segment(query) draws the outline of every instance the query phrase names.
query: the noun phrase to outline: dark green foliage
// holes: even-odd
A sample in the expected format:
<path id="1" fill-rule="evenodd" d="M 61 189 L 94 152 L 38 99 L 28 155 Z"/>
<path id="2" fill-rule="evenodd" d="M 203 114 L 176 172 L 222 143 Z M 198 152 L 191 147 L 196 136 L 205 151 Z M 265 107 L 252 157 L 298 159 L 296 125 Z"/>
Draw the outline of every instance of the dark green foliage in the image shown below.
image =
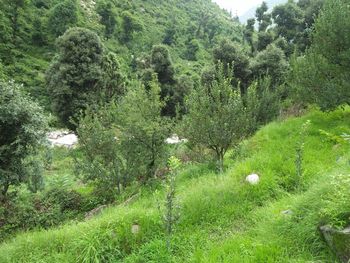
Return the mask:
<path id="1" fill-rule="evenodd" d="M 234 85 L 238 85 L 237 81 L 239 81 L 241 85 L 241 90 L 244 92 L 248 85 L 249 81 L 250 74 L 249 65 L 249 58 L 246 53 L 240 45 L 236 43 L 234 43 L 227 39 L 223 39 L 219 44 L 213 51 L 214 62 L 224 65 L 224 68 L 226 76 L 236 82 Z M 233 76 L 231 75 L 231 71 L 228 69 L 233 69 Z"/>
<path id="2" fill-rule="evenodd" d="M 153 70 L 157 75 L 157 78 L 161 86 L 161 97 L 163 100 L 166 99 L 166 104 L 162 111 L 163 115 L 175 117 L 176 113 L 176 104 L 180 103 L 184 96 L 184 94 L 181 94 L 181 90 L 177 89 L 175 77 L 175 71 L 169 52 L 168 48 L 164 45 L 158 45 L 154 46 L 153 45 L 150 62 Z M 148 79 L 149 79 L 151 75 L 148 75 Z"/>
<path id="3" fill-rule="evenodd" d="M 141 31 L 143 28 L 143 26 L 137 17 L 136 17 L 128 11 L 124 11 L 121 15 L 122 19 L 122 30 L 123 28 L 122 35 L 122 40 L 125 44 L 126 43 L 130 42 L 133 38 L 133 34 L 138 31 Z"/>
<path id="4" fill-rule="evenodd" d="M 71 118 L 78 120 L 73 117 L 80 113 L 86 106 L 91 96 L 94 96 L 99 89 L 99 85 L 103 76 L 101 68 L 101 64 L 103 57 L 103 46 L 98 36 L 93 32 L 87 29 L 79 28 L 72 28 L 66 32 L 63 36 L 58 39 L 57 44 L 59 51 L 57 56 L 52 63 L 46 75 L 47 86 L 52 102 L 52 108 L 62 122 L 68 127 L 74 129 L 75 125 L 71 123 Z"/>
<path id="5" fill-rule="evenodd" d="M 349 57 L 350 51 L 350 21 L 348 18 L 350 15 L 350 10 L 347 1 L 341 0 L 335 1 L 327 1 L 324 10 L 316 21 L 315 26 L 315 31 L 313 35 L 311 48 L 306 53 L 305 57 L 295 58 L 292 64 L 292 70 L 290 78 L 291 83 L 295 86 L 299 99 L 303 101 L 315 103 L 320 106 L 322 110 L 330 110 L 336 108 L 337 106 L 350 103 L 350 81 L 349 77 L 350 61 Z"/>
<path id="6" fill-rule="evenodd" d="M 247 20 L 247 24 L 244 30 L 244 37 L 247 42 L 250 45 L 251 49 L 252 54 L 254 51 L 254 42 L 253 37 L 254 33 L 255 19 L 253 18 Z"/>
<path id="7" fill-rule="evenodd" d="M 166 154 L 165 139 L 169 136 L 170 130 L 169 121 L 160 115 L 165 103 L 160 101 L 160 88 L 152 81 L 148 90 L 138 83 L 131 83 L 132 85 L 124 97 L 117 101 L 113 101 L 106 105 L 90 108 L 85 112 L 85 117 L 80 120 L 80 124 L 77 131 L 80 139 L 80 148 L 82 155 L 78 157 L 78 171 L 82 174 L 86 181 L 92 183 L 95 187 L 95 193 L 100 197 L 104 199 L 103 202 L 111 202 L 128 185 L 136 180 L 146 181 L 154 176 L 157 169 L 163 165 L 167 157 Z"/>
<path id="8" fill-rule="evenodd" d="M 9 18 L 12 30 L 12 37 L 11 41 L 14 47 L 18 47 L 22 42 L 24 39 L 20 36 L 23 31 L 25 27 L 22 20 L 21 19 L 24 14 L 26 8 L 28 4 L 28 0 L 5 0 L 5 6 L 4 10 L 6 10 L 8 17 Z"/>
<path id="9" fill-rule="evenodd" d="M 168 48 L 166 46 L 162 45 L 155 45 L 157 46 L 153 46 L 151 56 L 151 64 L 154 70 L 157 74 L 158 79 L 161 84 L 174 84 L 174 76 L 175 72 L 169 52 Z"/>
<path id="10" fill-rule="evenodd" d="M 268 27 L 268 26 L 272 24 L 271 15 L 272 14 L 268 13 L 268 6 L 266 2 L 262 2 L 261 6 L 256 9 L 256 16 L 255 14 L 259 27 L 259 32 L 265 32 Z"/>
<path id="11" fill-rule="evenodd" d="M 276 25 L 276 31 L 277 35 L 286 38 L 287 41 L 290 42 L 296 39 L 301 31 L 302 26 L 304 22 L 304 18 L 302 9 L 293 1 L 287 1 L 289 2 L 283 5 L 279 5 L 274 8 L 272 12 L 272 16 Z"/>
<path id="12" fill-rule="evenodd" d="M 25 182 L 35 182 L 35 186 L 31 183 L 32 189 L 35 191 L 38 185 L 40 174 L 40 170 L 35 168 L 35 164 L 37 160 L 29 159 L 38 154 L 39 149 L 43 146 L 47 124 L 46 119 L 41 108 L 21 93 L 21 86 L 11 82 L 5 82 L 1 81 L 0 84 L 0 171 L 0 201 L 4 201 L 10 186 L 17 185 Z"/>
<path id="13" fill-rule="evenodd" d="M 13 49 L 12 40 L 11 42 L 12 29 L 10 25 L 10 20 L 6 14 L 3 10 L 0 10 L 0 33 L 1 31 L 0 38 L 0 58 L 3 62 L 8 63 L 10 63 L 12 59 L 11 52 L 12 47 Z"/>
<path id="14" fill-rule="evenodd" d="M 174 21 L 170 24 L 169 24 L 165 31 L 165 34 L 163 40 L 163 44 L 170 45 L 172 45 L 176 43 L 177 36 L 177 32 L 178 33 L 176 28 L 175 25 L 176 22 Z"/>
<path id="15" fill-rule="evenodd" d="M 315 20 L 318 16 L 324 4 L 325 0 L 299 0 L 297 4 L 303 11 L 304 13 L 304 23 L 302 28 L 303 28 L 300 36 L 298 40 L 298 45 L 299 47 L 302 51 L 306 51 L 304 50 L 311 45 L 311 35 L 313 27 Z"/>
<path id="16" fill-rule="evenodd" d="M 257 129 L 264 125 L 276 119 L 280 113 L 280 97 L 279 90 L 277 90 L 271 79 L 271 77 L 259 78 L 250 88 L 249 91 L 244 98 L 247 109 L 249 114 L 251 114 L 250 121 L 249 134 L 253 134 Z"/>
<path id="17" fill-rule="evenodd" d="M 36 18 L 33 24 L 34 29 L 33 27 L 32 39 L 33 43 L 38 46 L 42 46 L 46 44 L 47 44 L 47 38 L 44 31 L 42 23 L 43 22 L 39 19 L 41 18 Z"/>
<path id="18" fill-rule="evenodd" d="M 267 46 L 271 44 L 274 40 L 274 36 L 272 32 L 270 31 L 266 31 L 268 32 L 259 32 L 258 35 L 257 47 L 257 51 L 261 51 L 267 48 Z"/>
<path id="19" fill-rule="evenodd" d="M 78 21 L 77 4 L 77 0 L 66 0 L 64 1 L 59 3 L 51 9 L 50 14 L 48 18 L 48 27 L 52 34 L 56 37 L 63 35 L 67 29 L 76 25 Z"/>
<path id="20" fill-rule="evenodd" d="M 285 75 L 287 72 L 289 66 L 284 53 L 281 49 L 272 44 L 270 45 L 264 50 L 258 53 L 252 62 L 251 68 L 254 76 L 257 78 L 261 77 L 270 76 L 272 81 L 272 85 L 281 84 L 285 79 Z"/>
<path id="21" fill-rule="evenodd" d="M 125 93 L 126 78 L 125 77 L 121 70 L 120 64 L 118 58 L 116 54 L 112 52 L 109 52 L 103 56 L 102 63 L 102 72 L 103 76 L 102 79 L 103 85 L 103 89 L 102 93 L 105 92 L 105 99 L 108 100 L 112 99 L 114 97 L 119 97 Z"/>
<path id="22" fill-rule="evenodd" d="M 193 61 L 197 60 L 197 52 L 199 51 L 200 47 L 198 40 L 194 39 L 190 40 L 189 40 L 187 44 L 186 57 L 188 60 Z"/>
<path id="23" fill-rule="evenodd" d="M 116 15 L 113 9 L 113 6 L 111 2 L 101 1 L 97 3 L 96 11 L 99 14 L 101 18 L 100 23 L 105 26 L 105 35 L 108 39 L 109 38 L 114 34 L 117 22 L 116 17 Z"/>

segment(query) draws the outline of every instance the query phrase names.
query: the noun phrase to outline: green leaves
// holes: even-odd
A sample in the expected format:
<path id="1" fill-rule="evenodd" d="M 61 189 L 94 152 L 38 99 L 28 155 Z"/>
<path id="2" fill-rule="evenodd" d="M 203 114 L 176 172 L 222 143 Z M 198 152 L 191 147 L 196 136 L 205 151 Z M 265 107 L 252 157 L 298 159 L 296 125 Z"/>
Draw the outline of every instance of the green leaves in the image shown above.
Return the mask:
<path id="1" fill-rule="evenodd" d="M 323 110 L 331 110 L 341 105 L 350 104 L 350 80 L 348 72 L 350 68 L 350 23 L 348 18 L 350 15 L 350 10 L 347 1 L 339 0 L 327 2 L 320 16 L 316 21 L 311 48 L 307 51 L 305 56 L 294 60 L 292 64 L 292 69 L 290 79 L 300 100 L 317 104 Z"/>
<path id="2" fill-rule="evenodd" d="M 4 82 L 0 81 L 0 191 L 0 195 L 5 196 L 9 186 L 18 184 L 24 182 L 30 182 L 33 190 L 38 189 L 38 183 L 41 179 L 40 168 L 40 161 L 34 157 L 38 154 L 38 150 L 45 144 L 47 121 L 41 108 L 20 92 L 22 87 L 12 82 Z"/>
<path id="3" fill-rule="evenodd" d="M 185 103 L 188 113 L 184 118 L 182 125 L 183 136 L 188 139 L 190 143 L 204 146 L 214 151 L 218 161 L 218 169 L 223 170 L 223 158 L 229 147 L 236 145 L 243 139 L 247 132 L 249 124 L 249 116 L 243 102 L 239 89 L 233 89 L 231 85 L 231 79 L 226 77 L 222 65 L 216 78 L 211 85 L 202 85 L 190 94 Z"/>

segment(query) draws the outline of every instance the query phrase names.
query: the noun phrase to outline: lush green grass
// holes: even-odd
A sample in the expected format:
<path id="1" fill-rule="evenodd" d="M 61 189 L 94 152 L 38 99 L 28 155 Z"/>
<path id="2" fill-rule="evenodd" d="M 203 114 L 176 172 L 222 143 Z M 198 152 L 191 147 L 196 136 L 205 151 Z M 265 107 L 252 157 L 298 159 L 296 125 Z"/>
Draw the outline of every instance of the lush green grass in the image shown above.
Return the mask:
<path id="1" fill-rule="evenodd" d="M 57 229 L 39 232 L 25 233 L 0 246 L 0 262 L 246 262 L 336 262 L 331 253 L 320 238 L 317 227 L 322 224 L 331 224 L 342 227 L 347 219 L 344 215 L 350 211 L 349 197 L 350 157 L 350 144 L 337 145 L 319 132 L 320 128 L 332 134 L 350 133 L 350 108 L 329 113 L 313 112 L 301 118 L 295 118 L 270 124 L 262 129 L 251 139 L 244 142 L 238 150 L 226 158 L 227 172 L 222 175 L 216 174 L 208 165 L 202 164 L 187 165 L 179 174 L 177 180 L 177 195 L 181 208 L 181 215 L 172 240 L 172 252 L 167 251 L 161 216 L 157 208 L 157 201 L 165 196 L 161 187 L 156 187 L 161 191 L 154 191 L 155 186 L 142 188 L 140 196 L 136 202 L 127 206 L 119 206 L 107 209 L 101 216 L 86 222 L 69 224 Z M 304 174 L 302 178 L 297 178 L 295 169 L 296 147 L 301 127 L 308 120 L 312 121 L 305 143 L 304 166 Z M 254 172 L 261 176 L 261 182 L 255 186 L 248 185 L 245 181 L 245 176 Z M 140 232 L 135 235 L 131 233 L 131 227 L 134 223 L 140 225 Z M 292 210 L 292 214 L 282 214 L 287 209 Z"/>

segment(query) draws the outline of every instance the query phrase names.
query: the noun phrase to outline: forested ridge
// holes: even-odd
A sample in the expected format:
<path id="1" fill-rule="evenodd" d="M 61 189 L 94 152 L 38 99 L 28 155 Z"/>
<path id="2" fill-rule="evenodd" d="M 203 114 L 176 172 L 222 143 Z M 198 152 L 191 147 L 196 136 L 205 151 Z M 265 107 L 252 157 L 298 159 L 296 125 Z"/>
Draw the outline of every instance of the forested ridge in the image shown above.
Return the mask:
<path id="1" fill-rule="evenodd" d="M 235 16 L 209 0 L 140 0 L 130 1 L 108 0 L 1 0 L 0 9 L 0 262 L 315 262 L 347 262 L 350 258 L 349 156 L 350 128 L 349 114 L 350 92 L 350 2 L 346 0 L 291 0 L 271 8 L 265 1 L 258 6 L 253 17 L 242 23 Z"/>

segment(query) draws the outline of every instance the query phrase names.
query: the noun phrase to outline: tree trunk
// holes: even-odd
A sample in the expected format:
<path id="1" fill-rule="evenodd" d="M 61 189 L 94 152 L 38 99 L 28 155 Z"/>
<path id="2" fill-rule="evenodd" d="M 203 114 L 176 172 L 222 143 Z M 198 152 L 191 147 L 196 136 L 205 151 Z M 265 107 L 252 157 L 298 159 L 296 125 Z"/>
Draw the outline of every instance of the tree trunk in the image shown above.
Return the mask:
<path id="1" fill-rule="evenodd" d="M 224 154 L 222 150 L 218 151 L 217 152 L 217 162 L 218 162 L 217 166 L 219 173 L 223 173 L 224 171 Z"/>

